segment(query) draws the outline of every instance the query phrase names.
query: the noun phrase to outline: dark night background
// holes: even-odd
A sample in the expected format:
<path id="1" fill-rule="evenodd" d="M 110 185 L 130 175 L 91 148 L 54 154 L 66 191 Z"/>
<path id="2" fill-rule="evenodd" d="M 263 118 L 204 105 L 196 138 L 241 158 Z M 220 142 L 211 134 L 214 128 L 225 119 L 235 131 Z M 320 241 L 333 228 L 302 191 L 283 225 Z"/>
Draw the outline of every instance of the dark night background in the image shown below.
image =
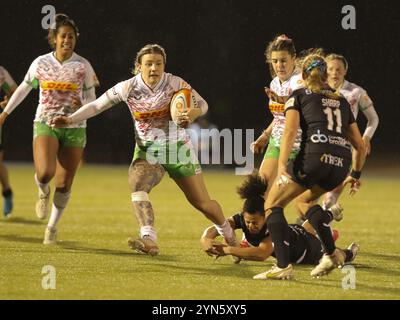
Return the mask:
<path id="1" fill-rule="evenodd" d="M 2 37 L 0 53 L 0 64 L 10 71 L 17 83 L 21 82 L 31 63 L 37 56 L 50 52 L 41 23 L 44 16 L 40 11 L 45 4 L 54 5 L 58 13 L 66 13 L 77 23 L 81 34 L 75 51 L 89 60 L 93 66 L 101 83 L 97 91 L 98 96 L 118 82 L 129 78 L 136 52 L 147 43 L 159 43 L 167 49 L 167 71 L 182 77 L 192 85 L 209 103 L 211 120 L 221 128 L 255 128 L 257 135 L 273 119 L 266 107 L 267 102 L 263 89 L 271 80 L 264 58 L 265 44 L 278 34 L 285 33 L 295 40 L 297 51 L 316 46 L 322 47 L 328 52 L 341 53 L 347 57 L 350 65 L 348 80 L 364 87 L 372 98 L 380 118 L 380 124 L 372 142 L 372 161 L 384 161 L 397 166 L 400 161 L 400 132 L 398 128 L 400 116 L 400 99 L 397 75 L 400 69 L 399 54 L 400 43 L 399 10 L 395 1 L 300 1 L 212 0 L 94 1 L 32 1 L 3 2 L 0 8 Z M 129 163 L 132 155 L 134 144 L 132 120 L 126 106 L 120 105 L 88 121 L 88 142 L 85 159 L 90 162 Z M 32 91 L 25 101 L 10 115 L 5 126 L 6 161 L 32 161 L 32 121 L 37 107 L 38 91 Z M 356 7 L 357 30 L 343 30 L 341 26 L 342 15 L 341 10 L 347 3 Z M 363 133 L 365 125 L 364 116 L 360 112 L 359 123 Z"/>

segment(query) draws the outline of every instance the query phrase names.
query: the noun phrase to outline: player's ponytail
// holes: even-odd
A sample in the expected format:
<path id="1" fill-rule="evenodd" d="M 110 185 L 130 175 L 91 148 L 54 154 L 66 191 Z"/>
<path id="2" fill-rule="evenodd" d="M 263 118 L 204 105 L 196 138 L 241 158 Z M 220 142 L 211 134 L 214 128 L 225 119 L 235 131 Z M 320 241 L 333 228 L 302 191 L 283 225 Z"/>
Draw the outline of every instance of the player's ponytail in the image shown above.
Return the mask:
<path id="1" fill-rule="evenodd" d="M 323 94 L 330 98 L 334 99 L 338 99 L 339 95 L 328 90 L 327 82 L 327 65 L 325 60 L 323 56 L 316 54 L 310 54 L 304 58 L 302 66 L 302 75 L 304 83 L 305 88 L 309 90 L 314 93 L 318 93 Z"/>
<path id="2" fill-rule="evenodd" d="M 54 19 L 53 23 L 50 28 L 48 32 L 47 39 L 49 44 L 51 48 L 55 49 L 55 41 L 59 28 L 63 26 L 67 26 L 71 27 L 74 31 L 76 37 L 77 39 L 79 35 L 79 31 L 74 21 L 64 14 L 57 14 Z"/>
<path id="3" fill-rule="evenodd" d="M 237 192 L 241 198 L 245 200 L 243 207 L 243 211 L 249 213 L 249 214 L 258 213 L 264 214 L 264 201 L 265 203 L 264 195 L 267 189 L 267 184 L 259 175 L 257 171 L 252 174 L 247 176 L 245 181 L 243 182 L 241 186 L 237 188 Z"/>

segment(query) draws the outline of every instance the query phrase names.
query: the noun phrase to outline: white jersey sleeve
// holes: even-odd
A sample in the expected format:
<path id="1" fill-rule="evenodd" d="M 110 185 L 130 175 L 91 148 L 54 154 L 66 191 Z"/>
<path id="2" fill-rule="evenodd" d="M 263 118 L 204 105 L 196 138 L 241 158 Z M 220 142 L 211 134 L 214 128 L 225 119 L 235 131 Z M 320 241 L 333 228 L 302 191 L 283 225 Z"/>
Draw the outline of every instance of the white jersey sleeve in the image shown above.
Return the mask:
<path id="1" fill-rule="evenodd" d="M 292 77 L 290 81 L 291 82 L 290 85 L 291 91 L 294 92 L 296 90 L 300 89 L 304 87 L 304 83 L 302 77 L 302 73 L 300 72 Z"/>
<path id="2" fill-rule="evenodd" d="M 107 95 L 106 93 L 105 93 L 97 99 L 83 106 L 74 113 L 68 117 L 74 125 L 74 123 L 79 123 L 89 118 L 93 117 L 102 112 L 110 108 L 114 105 L 110 100 Z"/>
<path id="3" fill-rule="evenodd" d="M 371 140 L 378 126 L 379 122 L 379 118 L 378 114 L 377 114 L 372 101 L 365 90 L 363 90 L 359 100 L 359 107 L 367 119 L 368 121 L 365 131 L 363 135 L 368 136 Z"/>
<path id="4" fill-rule="evenodd" d="M 39 86 L 39 82 L 37 76 L 37 70 L 38 62 L 41 57 L 38 57 L 38 58 L 34 60 L 29 68 L 27 73 L 25 76 L 24 81 L 34 89 L 37 89 Z"/>
<path id="5" fill-rule="evenodd" d="M 26 97 L 32 89 L 32 87 L 26 83 L 22 82 L 11 97 L 8 103 L 3 112 L 10 114 Z"/>
<path id="6" fill-rule="evenodd" d="M 106 92 L 106 94 L 108 98 L 113 104 L 117 104 L 121 102 L 127 102 L 127 97 L 128 99 L 129 92 L 131 85 L 131 80 L 125 80 L 127 81 L 120 82 Z"/>
<path id="7" fill-rule="evenodd" d="M 92 66 L 89 61 L 85 59 L 84 61 L 85 67 L 86 75 L 83 88 L 83 91 L 86 91 L 99 86 L 100 84 L 97 77 L 95 72 Z"/>

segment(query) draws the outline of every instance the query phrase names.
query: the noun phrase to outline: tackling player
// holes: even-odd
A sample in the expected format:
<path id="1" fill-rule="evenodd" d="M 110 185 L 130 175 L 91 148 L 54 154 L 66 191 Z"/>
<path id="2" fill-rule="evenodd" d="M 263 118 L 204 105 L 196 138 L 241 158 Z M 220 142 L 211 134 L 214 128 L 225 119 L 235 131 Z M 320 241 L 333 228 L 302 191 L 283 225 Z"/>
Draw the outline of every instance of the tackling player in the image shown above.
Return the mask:
<path id="1" fill-rule="evenodd" d="M 238 258 L 246 260 L 263 261 L 271 256 L 275 256 L 274 249 L 271 238 L 265 222 L 264 205 L 264 197 L 267 186 L 261 177 L 256 173 L 247 177 L 243 184 L 238 190 L 240 197 L 245 200 L 242 212 L 233 216 L 228 219 L 233 229 L 241 229 L 243 232 L 248 245 L 243 247 L 233 247 L 215 243 L 214 241 L 218 234 L 213 226 L 206 229 L 201 239 L 201 243 L 204 248 L 214 246 L 208 253 L 217 256 L 232 255 Z M 316 232 L 308 222 L 302 225 L 292 224 L 287 226 L 291 245 L 289 249 L 290 262 L 297 264 L 312 264 L 316 265 L 323 256 L 323 251 L 322 244 L 316 236 Z M 359 249 L 359 244 L 353 243 L 347 249 L 343 251 L 346 256 L 346 262 L 350 262 L 354 260 Z M 255 279 L 265 279 L 265 273 L 263 273 Z"/>

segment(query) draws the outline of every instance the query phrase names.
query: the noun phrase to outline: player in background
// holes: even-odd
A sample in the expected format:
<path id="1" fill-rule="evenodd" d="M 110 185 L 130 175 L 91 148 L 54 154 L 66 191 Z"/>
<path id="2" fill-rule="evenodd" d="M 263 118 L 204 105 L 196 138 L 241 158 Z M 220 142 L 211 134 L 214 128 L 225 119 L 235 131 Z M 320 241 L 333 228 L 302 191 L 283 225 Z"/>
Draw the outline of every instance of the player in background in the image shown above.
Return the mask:
<path id="1" fill-rule="evenodd" d="M 68 116 L 78 109 L 82 104 L 95 100 L 95 87 L 99 85 L 96 75 L 90 63 L 84 58 L 74 52 L 79 34 L 76 24 L 67 16 L 59 13 L 55 18 L 55 25 L 48 30 L 48 43 L 54 51 L 38 57 L 31 65 L 23 81 L 14 93 L 0 117 L 0 126 L 4 122 L 7 116 L 22 102 L 32 89 L 40 88 L 39 102 L 34 121 L 33 151 L 35 168 L 35 180 L 39 190 L 39 198 L 36 204 L 36 214 L 41 219 L 46 219 L 48 212 L 50 193 L 49 183 L 55 176 L 55 189 L 50 218 L 45 231 L 44 244 L 55 244 L 57 232 L 56 226 L 70 199 L 72 183 L 81 159 L 86 142 L 86 125 L 85 121 L 78 122 L 61 129 L 52 129 L 49 122 L 56 116 L 61 115 Z"/>
<path id="2" fill-rule="evenodd" d="M 303 192 L 304 204 L 309 206 L 305 212 L 308 221 L 316 231 L 324 249 L 324 255 L 319 264 L 311 272 L 311 276 L 323 276 L 344 263 L 345 257 L 342 252 L 335 247 L 330 226 L 333 217 L 330 211 L 324 210 L 321 206 L 311 204 L 319 197 L 343 183 L 351 185 L 351 195 L 359 189 L 361 173 L 365 160 L 365 147 L 350 107 L 347 101 L 326 84 L 327 76 L 326 70 L 327 66 L 323 57 L 312 53 L 303 60 L 302 75 L 304 82 L 304 88 L 295 91 L 285 105 L 286 122 L 280 152 L 277 178 L 268 194 L 265 204 L 266 223 L 273 243 L 278 265 L 257 276 L 269 279 L 285 279 L 293 277 L 293 268 L 290 262 L 290 248 L 291 244 L 284 212 L 284 207 Z M 293 174 L 289 175 L 287 167 L 289 156 L 297 137 L 299 126 L 302 130 L 303 136 L 300 150 L 293 164 Z M 351 163 L 353 169 L 348 177 L 348 170 Z M 353 147 L 352 154 L 350 143 Z"/>
<path id="3" fill-rule="evenodd" d="M 256 172 L 251 175 L 249 175 L 237 191 L 241 198 L 245 200 L 243 206 L 243 211 L 227 219 L 233 228 L 243 230 L 248 246 L 233 247 L 222 244 L 216 243 L 215 240 L 218 234 L 213 225 L 205 230 L 201 239 L 202 246 L 213 246 L 216 252 L 209 255 L 220 256 L 231 255 L 244 260 L 263 261 L 267 259 L 271 256 L 275 256 L 271 237 L 265 223 L 264 204 L 264 197 L 267 186 L 261 177 Z M 307 221 L 301 226 L 294 224 L 288 225 L 288 230 L 291 244 L 290 249 L 290 262 L 297 264 L 310 264 L 317 265 L 323 254 L 322 244 L 316 236 L 316 232 Z M 359 249 L 359 245 L 353 242 L 346 250 L 342 250 L 346 256 L 345 262 L 349 262 L 354 260 Z M 261 276 L 256 279 L 266 279 Z"/>
<path id="4" fill-rule="evenodd" d="M 3 138 L 3 133 L 2 126 L 0 126 L 0 181 L 2 188 L 2 194 L 4 199 L 3 206 L 3 214 L 6 218 L 9 217 L 12 212 L 13 208 L 13 193 L 10 185 L 8 171 L 3 161 L 4 157 Z M 0 113 L 2 112 L 10 98 L 16 89 L 17 85 L 9 73 L 4 67 L 0 66 L 0 89 L 4 96 L 3 101 L 0 102 Z"/>
<path id="5" fill-rule="evenodd" d="M 367 155 L 369 155 L 371 151 L 371 140 L 379 124 L 379 118 L 372 101 L 365 90 L 359 86 L 346 80 L 345 77 L 348 70 L 348 63 L 344 56 L 336 54 L 329 54 L 326 58 L 327 64 L 328 82 L 329 86 L 344 96 L 350 105 L 352 111 L 356 120 L 360 110 L 368 120 L 367 125 L 362 137 L 365 145 Z M 325 208 L 329 208 L 336 204 L 340 195 L 344 189 L 340 185 L 339 187 L 327 193 L 324 200 L 324 204 Z"/>
<path id="6" fill-rule="evenodd" d="M 296 50 L 293 40 L 284 35 L 280 35 L 268 44 L 265 53 L 266 60 L 269 66 L 270 72 L 273 79 L 270 84 L 270 88 L 266 88 L 266 92 L 269 98 L 269 109 L 273 116 L 273 120 L 266 130 L 264 130 L 262 134 L 252 145 L 252 150 L 256 153 L 262 153 L 268 144 L 259 172 L 268 185 L 267 193 L 276 177 L 281 141 L 285 124 L 284 104 L 293 91 L 302 87 L 303 83 L 300 69 L 296 67 Z M 289 159 L 293 160 L 300 149 L 301 135 L 301 130 L 299 129 L 298 134 Z"/>
<path id="7" fill-rule="evenodd" d="M 221 208 L 217 201 L 211 199 L 204 183 L 200 165 L 196 157 L 188 135 L 184 128 L 190 124 L 190 118 L 184 114 L 179 117 L 179 127 L 171 120 L 169 104 L 174 93 L 183 88 L 191 88 L 188 84 L 179 77 L 165 72 L 166 58 L 165 50 L 157 44 L 150 44 L 143 47 L 136 55 L 134 77 L 130 79 L 117 84 L 96 100 L 86 105 L 69 117 L 58 117 L 52 121 L 55 126 L 69 125 L 83 121 L 121 102 L 126 103 L 134 119 L 136 144 L 132 162 L 129 169 L 129 181 L 132 205 L 140 227 L 139 238 L 128 238 L 128 245 L 133 249 L 152 255 L 156 255 L 160 252 L 157 243 L 157 234 L 154 221 L 154 211 L 150 201 L 149 194 L 155 186 L 159 184 L 166 171 L 184 193 L 188 201 L 214 223 L 218 231 L 230 245 L 235 245 L 234 232 L 224 216 Z M 193 89 L 194 94 L 199 105 L 199 112 L 204 115 L 208 109 L 207 102 Z M 187 159 L 182 159 L 177 155 L 188 155 Z M 207 250 L 212 248 L 203 248 Z"/>

